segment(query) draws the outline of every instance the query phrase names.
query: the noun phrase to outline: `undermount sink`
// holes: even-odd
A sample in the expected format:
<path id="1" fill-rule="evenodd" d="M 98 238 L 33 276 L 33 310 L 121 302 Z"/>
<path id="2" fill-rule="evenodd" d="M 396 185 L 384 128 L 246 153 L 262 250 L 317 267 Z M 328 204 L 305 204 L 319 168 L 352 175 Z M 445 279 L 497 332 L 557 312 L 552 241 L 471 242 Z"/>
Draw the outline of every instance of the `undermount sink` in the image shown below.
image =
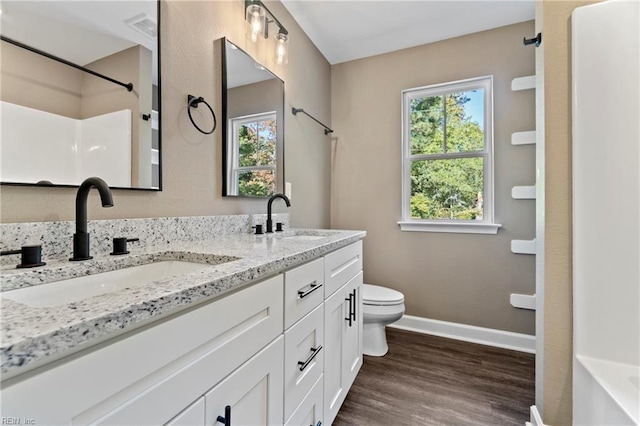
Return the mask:
<path id="1" fill-rule="evenodd" d="M 51 307 L 75 302 L 95 296 L 110 293 L 128 288 L 139 287 L 152 282 L 178 275 L 193 272 L 213 265 L 208 264 L 174 260 L 166 260 L 143 265 L 124 268 L 107 272 L 93 274 L 15 290 L 2 293 L 0 297 L 8 299 L 34 307 Z"/>
<path id="2" fill-rule="evenodd" d="M 291 236 L 284 237 L 281 239 L 290 240 L 308 240 L 308 241 L 321 239 L 326 238 L 326 236 L 310 235 L 295 235 Z"/>
<path id="3" fill-rule="evenodd" d="M 311 241 L 323 239 L 334 235 L 340 231 L 320 230 L 305 230 L 301 229 L 299 230 L 293 230 L 291 234 L 286 234 L 281 238 L 285 240 L 290 240 Z"/>

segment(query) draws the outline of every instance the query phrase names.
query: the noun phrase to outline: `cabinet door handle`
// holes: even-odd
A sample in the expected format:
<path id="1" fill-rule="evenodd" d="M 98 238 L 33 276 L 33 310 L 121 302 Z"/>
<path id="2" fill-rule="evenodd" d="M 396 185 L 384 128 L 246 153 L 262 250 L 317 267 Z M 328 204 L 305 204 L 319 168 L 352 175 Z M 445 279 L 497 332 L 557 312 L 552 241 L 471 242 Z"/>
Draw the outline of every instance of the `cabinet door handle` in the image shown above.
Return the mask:
<path id="1" fill-rule="evenodd" d="M 357 300 L 357 292 L 356 294 L 357 289 L 354 289 L 353 292 L 353 312 L 351 313 L 353 321 L 356 322 L 356 318 Z M 351 295 L 350 296 L 351 298 Z"/>
<path id="2" fill-rule="evenodd" d="M 316 290 L 322 287 L 323 285 L 322 283 L 318 284 L 315 280 L 313 282 L 309 284 L 310 288 L 309 289 L 305 291 L 301 290 L 298 291 L 298 297 L 301 299 L 307 296 Z"/>
<path id="3" fill-rule="evenodd" d="M 312 352 L 306 361 L 298 361 L 299 369 L 300 371 L 304 371 L 305 367 L 306 368 L 322 349 L 321 345 L 316 348 L 312 348 L 310 349 Z"/>
<path id="4" fill-rule="evenodd" d="M 224 417 L 219 415 L 217 418 L 217 422 L 222 423 L 226 426 L 231 426 L 231 407 L 232 406 L 228 405 L 225 408 L 225 413 Z"/>
<path id="5" fill-rule="evenodd" d="M 353 319 L 353 295 L 351 292 L 348 299 L 344 299 L 349 301 L 349 312 L 346 318 L 344 319 L 347 321 L 349 321 L 349 327 L 353 326 L 352 325 Z"/>

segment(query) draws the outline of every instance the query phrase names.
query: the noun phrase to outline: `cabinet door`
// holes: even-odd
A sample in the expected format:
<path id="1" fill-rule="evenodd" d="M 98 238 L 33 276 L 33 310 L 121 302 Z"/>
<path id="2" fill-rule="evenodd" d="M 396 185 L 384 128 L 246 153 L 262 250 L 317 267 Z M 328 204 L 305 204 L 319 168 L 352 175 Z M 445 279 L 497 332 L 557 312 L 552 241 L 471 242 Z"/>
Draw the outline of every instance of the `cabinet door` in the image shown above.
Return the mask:
<path id="1" fill-rule="evenodd" d="M 326 424 L 331 424 L 340 408 L 362 364 L 362 297 L 361 293 L 362 283 L 362 272 L 360 272 L 325 301 L 325 363 L 324 374 L 325 378 L 324 387 L 324 417 Z"/>
<path id="2" fill-rule="evenodd" d="M 268 346 L 240 367 L 229 376 L 205 394 L 205 424 L 209 425 L 224 424 L 226 406 L 230 406 L 230 414 L 231 420 L 227 422 L 233 426 L 252 425 L 280 425 L 284 424 L 283 413 L 283 367 L 284 345 L 282 335 Z"/>
<path id="3" fill-rule="evenodd" d="M 344 330 L 342 347 L 343 353 L 342 364 L 344 383 L 347 392 L 353 383 L 363 363 L 362 342 L 363 331 L 362 316 L 362 294 L 363 272 L 361 271 L 352 279 L 347 283 L 345 292 L 347 298 L 351 296 L 354 301 L 352 305 L 352 320 L 351 327 L 346 321 Z"/>

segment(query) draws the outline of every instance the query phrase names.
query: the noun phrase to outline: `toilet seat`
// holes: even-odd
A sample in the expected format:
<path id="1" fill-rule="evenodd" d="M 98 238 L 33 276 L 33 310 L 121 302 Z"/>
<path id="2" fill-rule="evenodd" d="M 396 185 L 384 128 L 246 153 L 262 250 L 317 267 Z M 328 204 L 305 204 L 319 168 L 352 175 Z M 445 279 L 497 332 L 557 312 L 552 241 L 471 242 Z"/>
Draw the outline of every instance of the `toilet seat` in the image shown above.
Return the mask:
<path id="1" fill-rule="evenodd" d="M 367 284 L 363 284 L 363 304 L 368 305 L 381 306 L 398 305 L 404 303 L 404 296 L 402 293 L 392 289 L 375 285 Z"/>

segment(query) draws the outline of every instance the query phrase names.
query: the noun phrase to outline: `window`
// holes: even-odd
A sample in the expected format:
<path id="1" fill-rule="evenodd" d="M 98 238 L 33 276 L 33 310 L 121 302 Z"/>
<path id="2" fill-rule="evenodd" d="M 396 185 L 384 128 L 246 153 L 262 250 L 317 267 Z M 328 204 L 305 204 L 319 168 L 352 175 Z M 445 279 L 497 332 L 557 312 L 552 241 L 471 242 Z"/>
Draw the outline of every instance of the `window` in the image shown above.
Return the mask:
<path id="1" fill-rule="evenodd" d="M 404 231 L 483 233 L 495 234 L 500 225 L 493 223 L 493 187 L 492 76 L 405 90 L 402 94 L 403 98 L 402 118 L 403 122 L 403 219 L 398 223 Z"/>
<path id="2" fill-rule="evenodd" d="M 269 196 L 276 192 L 276 112 L 270 112 L 229 119 L 232 145 L 228 152 L 230 165 L 227 178 L 231 185 L 231 192 L 241 196 Z"/>

